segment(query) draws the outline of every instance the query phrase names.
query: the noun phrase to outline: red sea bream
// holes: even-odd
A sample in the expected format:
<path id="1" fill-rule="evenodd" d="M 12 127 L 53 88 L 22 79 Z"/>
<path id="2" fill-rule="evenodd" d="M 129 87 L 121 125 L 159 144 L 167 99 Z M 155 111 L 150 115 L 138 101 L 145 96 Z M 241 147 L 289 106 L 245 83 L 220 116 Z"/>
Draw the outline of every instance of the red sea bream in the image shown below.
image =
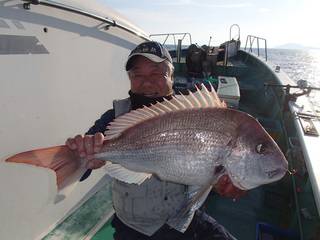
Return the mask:
<path id="1" fill-rule="evenodd" d="M 222 174 L 228 174 L 233 184 L 241 189 L 246 190 L 281 179 L 287 171 L 288 167 L 286 159 L 278 146 L 255 118 L 243 112 L 227 108 L 219 99 L 214 91 L 208 91 L 203 85 L 201 90 L 186 96 L 178 96 L 152 106 L 132 111 L 116 119 L 111 123 L 106 132 L 106 139 L 102 152 L 95 157 L 111 162 L 105 167 L 110 175 L 122 181 L 139 184 L 152 175 L 156 176 L 162 180 L 188 185 L 205 186 L 213 186 Z"/>

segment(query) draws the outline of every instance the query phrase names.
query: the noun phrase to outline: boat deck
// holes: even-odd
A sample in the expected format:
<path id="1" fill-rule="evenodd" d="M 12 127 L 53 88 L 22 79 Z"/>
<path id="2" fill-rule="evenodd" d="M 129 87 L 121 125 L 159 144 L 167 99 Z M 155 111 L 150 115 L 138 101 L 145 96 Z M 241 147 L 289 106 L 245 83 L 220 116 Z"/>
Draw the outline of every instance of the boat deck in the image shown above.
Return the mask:
<path id="1" fill-rule="evenodd" d="M 316 215 L 316 207 L 307 174 L 298 174 L 294 176 L 286 175 L 281 181 L 256 188 L 247 192 L 245 196 L 236 201 L 222 197 L 212 191 L 202 208 L 240 240 L 270 239 L 310 239 L 314 236 L 314 229 L 319 229 L 320 223 L 319 219 Z M 235 59 L 226 66 L 217 65 L 213 74 L 214 77 L 223 76 L 235 77 L 239 83 L 240 94 L 239 110 L 246 112 L 257 118 L 286 154 L 289 161 L 290 166 L 301 165 L 301 159 L 296 151 L 293 156 L 288 147 L 288 140 L 296 137 L 293 128 L 293 124 L 289 120 L 289 115 L 283 114 L 281 92 L 263 85 L 273 79 L 272 73 L 268 70 L 252 65 L 249 58 L 248 62 Z M 54 234 L 49 235 L 44 239 L 54 239 L 65 231 L 70 235 L 69 239 L 80 239 L 79 232 L 83 233 L 81 239 L 89 239 L 98 240 L 113 239 L 114 230 L 111 225 L 109 216 L 113 213 L 110 197 L 110 185 L 107 184 L 88 201 L 88 205 L 84 205 L 71 215 L 69 224 L 64 221 Z M 176 64 L 176 77 L 182 81 L 186 75 L 184 75 L 185 68 L 184 64 Z M 101 205 L 104 210 L 97 215 L 90 215 L 90 208 L 94 213 Z M 299 189 L 300 193 L 297 200 L 295 194 Z M 91 221 L 91 226 L 87 228 L 83 227 Z M 76 224 L 70 230 L 69 226 Z M 286 123 L 286 132 L 283 128 Z M 77 229 L 75 226 L 83 226 Z"/>
<path id="2" fill-rule="evenodd" d="M 256 232 L 257 224 L 262 223 L 266 223 L 270 225 L 288 227 L 288 222 L 284 220 L 290 216 L 285 216 L 288 212 L 288 198 L 289 194 L 288 190 L 284 191 L 284 187 L 281 191 L 277 183 L 277 186 L 265 186 L 249 191 L 247 195 L 238 200 L 235 201 L 231 199 L 225 198 L 215 194 L 209 198 L 205 206 L 208 213 L 216 219 L 221 224 L 227 228 L 233 235 L 239 239 L 256 239 Z"/>
<path id="3" fill-rule="evenodd" d="M 250 191 L 243 197 L 236 201 L 222 197 L 212 192 L 202 208 L 230 231 L 236 237 L 240 240 L 245 240 L 256 239 L 257 227 L 258 223 L 265 223 L 270 226 L 277 226 L 279 229 L 296 228 L 295 217 L 291 215 L 295 211 L 292 209 L 294 204 L 289 200 L 292 199 L 292 187 L 288 176 L 279 182 L 260 187 Z M 227 67 L 218 65 L 215 74 L 216 77 L 220 75 L 227 76 L 235 76 L 238 80 L 240 88 L 241 96 L 239 105 L 239 109 L 249 113 L 260 120 L 263 124 L 268 125 L 270 133 L 276 137 L 280 136 L 281 127 L 277 126 L 276 113 L 272 114 L 263 110 L 262 105 L 273 104 L 270 102 L 263 102 L 257 98 L 265 89 L 263 83 L 259 80 L 266 75 L 254 70 L 240 60 L 234 60 L 229 62 Z M 110 227 L 107 223 L 97 234 L 94 239 L 105 239 L 110 232 Z M 177 74 L 181 81 L 182 74 L 178 72 Z M 280 110 L 276 108 L 274 111 Z M 282 141 L 279 137 L 278 141 Z"/>

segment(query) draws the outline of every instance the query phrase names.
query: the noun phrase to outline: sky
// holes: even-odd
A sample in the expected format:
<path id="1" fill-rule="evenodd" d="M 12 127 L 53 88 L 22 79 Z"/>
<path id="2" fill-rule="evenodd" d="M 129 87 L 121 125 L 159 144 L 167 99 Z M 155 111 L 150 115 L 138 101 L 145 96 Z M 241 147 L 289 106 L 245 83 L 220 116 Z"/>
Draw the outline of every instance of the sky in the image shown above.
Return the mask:
<path id="1" fill-rule="evenodd" d="M 189 32 L 192 36 L 192 42 L 200 45 L 204 44 L 208 44 L 210 36 L 212 36 L 211 45 L 217 45 L 229 39 L 229 29 L 232 24 L 236 24 L 240 25 L 242 46 L 245 43 L 247 35 L 254 35 L 267 39 L 268 47 L 277 47 L 284 44 L 290 43 L 294 43 L 308 47 L 320 48 L 320 28 L 318 25 L 320 22 L 320 1 L 316 0 L 218 0 L 98 0 L 120 13 L 133 23 L 145 31 L 147 34 L 177 32 Z M 234 27 L 231 37 L 237 37 L 237 32 Z"/>

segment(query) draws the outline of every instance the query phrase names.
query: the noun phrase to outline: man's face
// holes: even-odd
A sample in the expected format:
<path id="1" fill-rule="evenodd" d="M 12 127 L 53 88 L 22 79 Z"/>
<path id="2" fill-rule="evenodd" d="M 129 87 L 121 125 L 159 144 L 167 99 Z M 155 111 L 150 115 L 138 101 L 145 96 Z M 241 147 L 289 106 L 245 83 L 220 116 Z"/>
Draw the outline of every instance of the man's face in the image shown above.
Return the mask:
<path id="1" fill-rule="evenodd" d="M 163 63 L 156 63 L 142 56 L 137 56 L 135 60 L 132 68 L 130 71 L 129 76 L 131 83 L 131 91 L 134 93 L 143 95 L 149 97 L 159 97 L 166 96 L 172 94 L 172 86 L 173 84 L 171 75 L 168 67 Z"/>

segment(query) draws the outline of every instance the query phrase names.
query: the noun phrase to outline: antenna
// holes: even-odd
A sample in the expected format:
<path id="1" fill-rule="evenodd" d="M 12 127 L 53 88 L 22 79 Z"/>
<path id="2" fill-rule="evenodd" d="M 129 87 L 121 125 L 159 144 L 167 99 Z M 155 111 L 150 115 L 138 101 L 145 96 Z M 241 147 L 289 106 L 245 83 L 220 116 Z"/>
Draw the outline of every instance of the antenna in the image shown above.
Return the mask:
<path id="1" fill-rule="evenodd" d="M 210 47 L 210 43 L 211 43 L 212 36 L 210 36 L 209 40 L 208 47 Z"/>

